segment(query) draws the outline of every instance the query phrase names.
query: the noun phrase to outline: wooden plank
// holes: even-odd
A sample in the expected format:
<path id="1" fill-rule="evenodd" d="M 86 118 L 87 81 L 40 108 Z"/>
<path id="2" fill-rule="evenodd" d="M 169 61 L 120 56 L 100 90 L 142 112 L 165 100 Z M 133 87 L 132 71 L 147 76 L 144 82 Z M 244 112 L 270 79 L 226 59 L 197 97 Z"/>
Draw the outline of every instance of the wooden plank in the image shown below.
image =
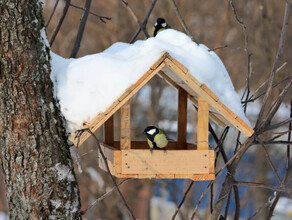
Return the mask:
<path id="1" fill-rule="evenodd" d="M 204 181 L 215 180 L 215 174 L 200 174 L 196 175 L 193 175 L 193 178 L 191 178 L 195 181 Z"/>
<path id="2" fill-rule="evenodd" d="M 200 150 L 207 150 L 208 148 L 209 127 L 209 105 L 200 95 L 198 98 L 198 108 L 197 127 L 197 149 Z"/>
<path id="3" fill-rule="evenodd" d="M 179 77 L 181 81 L 182 81 L 196 93 L 204 99 L 219 113 L 231 124 L 242 132 L 245 136 L 249 136 L 253 134 L 254 131 L 250 128 L 248 130 L 246 123 L 242 124 L 243 123 L 235 118 L 238 117 L 223 104 L 219 101 L 215 100 L 213 95 L 210 92 L 212 91 L 207 91 L 201 88 L 201 83 L 197 80 L 190 74 L 187 72 L 185 72 L 180 68 L 175 65 L 173 61 L 174 59 L 170 60 L 169 58 L 166 58 L 164 62 L 165 62 L 167 66 L 173 70 L 176 74 L 176 78 Z M 172 76 L 168 74 L 169 77 L 171 78 L 176 82 L 172 77 Z"/>
<path id="4" fill-rule="evenodd" d="M 104 154 L 107 159 L 107 162 L 110 170 L 113 175 L 115 172 L 115 154 L 116 150 L 109 146 L 105 144 L 101 143 L 101 148 Z M 99 167 L 105 171 L 107 172 L 107 169 L 104 161 L 101 155 L 100 156 L 100 152 L 98 152 L 98 157 Z"/>
<path id="5" fill-rule="evenodd" d="M 151 179 L 156 178 L 156 174 L 138 174 L 138 178 L 142 179 L 142 178 L 146 179 L 144 178 L 148 179 Z"/>
<path id="6" fill-rule="evenodd" d="M 162 71 L 158 71 L 160 72 L 158 74 L 164 79 L 172 86 L 178 90 L 179 88 L 179 86 L 166 74 Z"/>
<path id="7" fill-rule="evenodd" d="M 208 181 L 213 180 L 215 179 L 215 175 L 213 174 L 196 174 L 192 175 L 188 174 L 175 174 L 175 179 L 191 179 L 195 181 Z"/>
<path id="8" fill-rule="evenodd" d="M 121 152 L 122 151 L 118 150 L 114 152 L 114 163 L 115 165 L 114 174 L 121 174 L 122 170 L 122 161 Z"/>
<path id="9" fill-rule="evenodd" d="M 158 179 L 174 179 L 175 175 L 173 174 L 157 174 L 155 178 Z"/>
<path id="10" fill-rule="evenodd" d="M 215 174 L 215 157 L 214 150 L 209 150 L 209 173 L 211 174 Z"/>
<path id="11" fill-rule="evenodd" d="M 209 150 L 203 150 L 199 151 L 197 150 L 171 150 L 166 152 L 162 151 L 155 151 L 151 154 L 149 150 L 122 150 L 122 173 L 125 174 L 183 174 L 198 174 L 209 173 Z"/>
<path id="12" fill-rule="evenodd" d="M 104 130 L 103 134 L 104 136 L 104 143 L 108 145 L 113 146 L 114 144 L 114 121 L 113 114 L 104 124 Z"/>
<path id="13" fill-rule="evenodd" d="M 226 125 L 223 121 L 218 118 L 213 112 L 209 111 L 209 115 L 213 122 L 214 122 L 220 126 L 223 127 L 227 126 Z M 198 102 L 196 98 L 192 96 L 188 95 L 190 96 L 188 96 L 189 100 L 193 102 L 195 106 L 198 106 Z"/>
<path id="14" fill-rule="evenodd" d="M 115 174 L 116 177 L 121 178 L 139 178 L 139 175 L 137 174 L 123 174 L 117 173 L 119 174 Z"/>
<path id="15" fill-rule="evenodd" d="M 111 110 L 106 110 L 107 114 L 101 113 L 97 114 L 93 119 L 86 123 L 82 128 L 83 129 L 89 128 L 92 132 L 94 132 L 106 121 L 119 109 L 139 90 L 153 77 L 165 66 L 165 63 L 163 62 L 167 55 L 167 53 L 164 53 L 142 77 L 133 85 L 129 88 L 120 96 L 119 101 L 115 101 L 108 109 L 110 109 Z M 81 136 L 79 145 L 81 146 L 84 142 L 90 135 L 88 132 L 84 132 Z M 75 131 L 69 138 L 69 139 L 72 143 L 76 145 L 77 144 L 77 140 L 75 138 L 77 134 Z"/>
<path id="16" fill-rule="evenodd" d="M 175 68 L 179 68 L 182 72 L 187 73 L 188 71 L 188 69 L 183 65 L 175 59 L 168 54 L 167 55 L 167 59 L 171 60 L 174 65 L 177 67 Z"/>
<path id="17" fill-rule="evenodd" d="M 203 89 L 208 95 L 212 97 L 212 99 L 216 100 L 214 101 L 219 101 L 219 99 L 208 87 L 204 84 L 201 85 L 201 89 Z"/>
<path id="18" fill-rule="evenodd" d="M 178 149 L 185 149 L 187 148 L 186 144 L 187 126 L 187 94 L 185 90 L 180 87 L 179 89 L 178 96 L 178 125 L 177 142 L 178 146 L 177 144 Z"/>
<path id="19" fill-rule="evenodd" d="M 121 108 L 120 113 L 120 149 L 122 150 L 131 149 L 131 125 L 130 121 L 131 116 L 130 105 L 130 100 L 124 104 Z"/>

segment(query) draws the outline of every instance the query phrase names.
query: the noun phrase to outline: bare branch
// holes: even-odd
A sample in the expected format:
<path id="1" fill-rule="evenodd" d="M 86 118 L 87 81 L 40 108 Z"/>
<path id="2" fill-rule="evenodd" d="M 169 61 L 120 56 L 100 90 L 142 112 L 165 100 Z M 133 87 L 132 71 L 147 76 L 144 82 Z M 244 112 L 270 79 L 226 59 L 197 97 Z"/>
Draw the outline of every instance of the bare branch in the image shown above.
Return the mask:
<path id="1" fill-rule="evenodd" d="M 191 217 L 191 220 L 193 220 L 200 205 L 206 193 L 207 193 L 211 186 L 214 182 L 215 181 L 211 181 L 201 195 L 199 200 L 195 208 L 194 209 L 193 213 Z"/>
<path id="2" fill-rule="evenodd" d="M 192 40 L 193 41 L 198 45 L 197 41 L 191 33 L 184 21 L 184 20 L 181 15 L 179 11 L 176 2 L 175 4 L 175 0 L 171 0 L 172 3 L 175 10 L 177 16 L 183 28 L 187 34 Z"/>
<path id="3" fill-rule="evenodd" d="M 244 40 L 245 44 L 244 49 L 246 53 L 247 59 L 247 83 L 245 91 L 246 91 L 246 94 L 244 106 L 244 112 L 246 112 L 247 104 L 249 103 L 245 102 L 249 99 L 250 91 L 250 85 L 251 69 L 251 55 L 252 55 L 249 50 L 248 43 L 248 37 L 247 28 L 243 21 L 239 18 L 236 10 L 234 4 L 233 0 L 229 0 L 229 2 L 233 11 L 234 16 L 236 20 L 242 28 L 242 29 L 244 36 Z M 243 99 L 245 94 L 244 92 L 242 99 Z"/>
<path id="4" fill-rule="evenodd" d="M 255 97 L 253 96 L 255 95 L 251 95 L 249 99 L 250 100 L 244 101 L 242 101 L 242 103 L 251 102 L 253 102 L 262 96 L 265 95 L 265 92 L 262 92 L 262 93 L 258 95 Z M 276 87 L 285 82 L 290 78 L 288 77 L 284 79 L 277 83 L 273 85 L 272 89 L 276 88 Z M 253 93 L 256 94 L 256 93 L 257 92 Z"/>
<path id="5" fill-rule="evenodd" d="M 88 128 L 86 129 L 79 130 L 77 136 L 76 134 L 76 138 L 78 138 L 78 142 L 79 144 L 80 137 L 82 133 L 86 131 L 87 132 L 91 134 L 94 138 L 96 142 L 98 150 L 100 153 L 101 157 L 102 157 L 106 167 L 106 169 L 112 180 L 122 201 L 130 215 L 133 220 L 135 220 L 135 218 L 132 211 L 128 205 L 124 197 L 121 192 L 115 179 L 111 173 L 110 169 L 108 165 L 107 159 L 104 154 L 101 148 L 100 143 L 98 139 L 94 133 L 89 129 Z"/>
<path id="6" fill-rule="evenodd" d="M 274 173 L 277 178 L 277 179 L 280 184 L 282 182 L 278 173 L 275 167 L 272 162 L 270 157 L 267 151 L 266 147 L 260 139 L 258 137 L 259 142 L 260 140 L 261 145 L 263 148 L 265 153 L 266 159 L 268 162 Z"/>
<path id="7" fill-rule="evenodd" d="M 219 46 L 212 49 L 207 50 L 210 52 L 210 51 L 214 51 L 220 49 L 229 47 L 227 46 L 229 45 L 225 45 L 223 46 Z"/>
<path id="8" fill-rule="evenodd" d="M 194 183 L 194 181 L 192 181 L 189 185 L 185 193 L 184 194 L 182 199 L 176 210 L 171 219 L 174 220 L 180 209 L 185 200 L 185 199 L 188 194 Z"/>
<path id="9" fill-rule="evenodd" d="M 148 22 L 148 20 L 153 10 L 155 5 L 156 5 L 157 0 L 153 0 L 153 1 L 144 19 L 142 23 L 142 24 L 145 29 Z M 141 27 L 139 27 L 139 28 L 134 35 L 130 41 L 130 43 L 133 43 L 135 41 L 141 30 Z M 145 36 L 147 37 L 146 34 Z"/>
<path id="10" fill-rule="evenodd" d="M 48 20 L 45 26 L 47 28 L 55 12 L 57 6 L 59 2 L 59 0 L 56 0 L 55 4 L 49 18 L 48 19 Z"/>
<path id="11" fill-rule="evenodd" d="M 291 123 L 292 121 L 292 117 L 290 118 L 289 118 L 283 121 L 276 124 L 271 125 L 267 127 L 264 129 L 262 130 L 265 131 L 276 129 L 288 123 Z"/>
<path id="12" fill-rule="evenodd" d="M 111 18 L 106 16 L 102 16 L 92 12 L 91 13 L 90 9 L 88 13 L 94 16 L 99 18 L 101 22 L 102 21 L 104 23 L 106 23 L 106 20 L 111 20 Z M 87 8 L 83 8 L 78 6 L 71 3 L 70 2 L 70 6 L 75 8 L 78 9 L 83 10 L 85 13 L 86 9 Z M 69 1 L 67 0 L 66 0 L 64 1 Z"/>
<path id="13" fill-rule="evenodd" d="M 236 169 L 242 157 L 246 151 L 254 142 L 256 135 L 254 134 L 248 138 L 240 147 L 238 151 L 230 158 L 228 162 L 224 164 L 220 170 L 214 175 L 216 176 L 223 171 L 222 170 L 226 167 L 226 166 L 232 162 L 231 167 L 230 165 L 230 170 L 224 181 L 224 183 L 218 198 L 217 203 L 216 203 L 210 219 L 213 220 L 217 220 L 221 212 L 221 210 L 224 204 L 228 194 L 232 188 L 233 186 L 234 179 L 233 177 L 236 171 Z"/>
<path id="14" fill-rule="evenodd" d="M 52 46 L 55 39 L 60 29 L 67 14 L 71 1 L 72 0 L 66 0 L 66 3 L 63 9 L 63 12 L 61 16 L 55 29 L 54 30 L 49 43 L 50 43 L 50 46 Z"/>
<path id="15" fill-rule="evenodd" d="M 82 211 L 82 215 L 83 215 L 96 204 L 98 203 L 107 197 L 113 192 L 117 190 L 117 188 L 116 187 L 112 187 L 111 189 L 104 194 L 98 198 L 92 203 L 84 210 Z M 129 180 L 131 180 L 131 178 L 128 178 L 123 180 L 117 185 L 120 186 L 121 186 L 121 185 Z"/>
<path id="16" fill-rule="evenodd" d="M 254 187 L 263 188 L 276 191 L 288 193 L 290 193 L 288 194 L 292 193 L 292 189 L 285 187 L 281 187 L 269 185 L 263 184 L 265 183 L 249 182 L 239 181 L 235 181 L 234 184 L 237 185 L 250 186 Z"/>
<path id="17" fill-rule="evenodd" d="M 288 23 L 290 12 L 291 3 L 290 0 L 286 0 L 285 11 L 283 22 L 279 45 L 275 61 L 269 79 L 269 81 L 265 96 L 264 97 L 262 107 L 257 120 L 255 128 L 257 129 L 259 128 L 261 123 L 262 123 L 264 112 L 266 108 L 267 101 L 271 95 L 272 87 L 274 80 L 277 68 L 278 68 L 280 61 L 282 57 L 284 47 L 285 43 L 285 39 L 288 26 Z"/>
<path id="18" fill-rule="evenodd" d="M 269 79 L 266 80 L 258 87 L 254 93 L 254 94 L 258 94 L 256 93 L 263 88 L 268 83 Z M 286 64 L 287 66 L 287 62 L 285 62 L 277 69 L 276 73 L 278 73 Z M 252 95 L 250 98 L 251 98 L 254 96 Z M 281 84 L 282 80 L 280 83 L 277 84 Z M 275 86 L 274 84 L 273 89 Z M 266 93 L 261 93 L 264 94 Z M 289 78 L 288 76 L 287 78 Z M 255 97 L 254 99 L 256 99 Z"/>
<path id="19" fill-rule="evenodd" d="M 291 75 L 288 81 L 288 82 L 280 94 L 275 102 L 274 102 L 269 111 L 264 119 L 263 118 L 261 124 L 260 122 L 260 127 L 257 127 L 261 129 L 265 129 L 265 127 L 269 125 L 271 121 L 281 104 L 284 98 L 288 92 L 292 84 L 292 77 Z"/>
<path id="20" fill-rule="evenodd" d="M 142 30 L 144 33 L 147 39 L 148 38 L 150 37 L 150 36 L 147 31 L 146 28 L 146 27 L 145 23 L 141 23 L 135 14 L 132 9 L 129 5 L 129 3 L 125 0 L 121 0 L 123 4 L 126 8 L 132 17 L 139 26 L 141 28 L 138 30 Z"/>
<path id="21" fill-rule="evenodd" d="M 70 58 L 75 58 L 79 50 L 81 41 L 83 36 L 84 31 L 88 16 L 90 8 L 91 2 L 91 0 L 86 0 L 85 3 L 85 9 L 84 13 L 83 13 L 81 18 L 80 23 L 78 30 L 77 36 L 75 40 L 74 46 L 70 56 Z"/>

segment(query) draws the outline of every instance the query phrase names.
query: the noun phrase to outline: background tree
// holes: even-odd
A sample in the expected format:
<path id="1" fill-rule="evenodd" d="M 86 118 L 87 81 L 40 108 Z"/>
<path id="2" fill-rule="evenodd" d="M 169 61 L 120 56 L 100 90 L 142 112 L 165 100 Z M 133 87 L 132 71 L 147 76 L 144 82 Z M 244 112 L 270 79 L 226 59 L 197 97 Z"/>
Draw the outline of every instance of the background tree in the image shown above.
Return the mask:
<path id="1" fill-rule="evenodd" d="M 81 219 L 79 191 L 74 172 L 66 135 L 63 125 L 63 119 L 53 95 L 53 87 L 50 77 L 50 50 L 45 36 L 44 21 L 42 15 L 41 1 L 1 0 L 0 5 L 1 16 L 0 25 L 1 46 L 0 51 L 1 56 L 0 87 L 0 146 L 1 164 L 5 177 L 6 193 L 9 206 L 9 214 L 11 219 Z"/>

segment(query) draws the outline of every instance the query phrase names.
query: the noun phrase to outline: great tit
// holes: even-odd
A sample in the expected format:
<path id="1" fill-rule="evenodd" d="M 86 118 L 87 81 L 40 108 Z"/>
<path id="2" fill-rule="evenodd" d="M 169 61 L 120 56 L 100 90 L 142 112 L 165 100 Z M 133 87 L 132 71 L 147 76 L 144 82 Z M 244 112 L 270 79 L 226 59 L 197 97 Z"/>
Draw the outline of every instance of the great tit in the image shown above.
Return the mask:
<path id="1" fill-rule="evenodd" d="M 150 148 L 150 152 L 152 153 L 153 149 L 162 149 L 165 151 L 166 151 L 166 147 L 168 143 L 168 138 L 163 130 L 158 128 L 154 126 L 149 126 L 145 128 L 144 133 L 145 133 L 147 137 L 147 141 Z"/>
<path id="2" fill-rule="evenodd" d="M 160 18 L 159 17 L 153 27 L 153 31 L 152 34 L 154 38 L 158 33 L 159 32 L 166 29 L 170 28 L 170 27 L 166 21 L 164 20 L 166 19 Z"/>

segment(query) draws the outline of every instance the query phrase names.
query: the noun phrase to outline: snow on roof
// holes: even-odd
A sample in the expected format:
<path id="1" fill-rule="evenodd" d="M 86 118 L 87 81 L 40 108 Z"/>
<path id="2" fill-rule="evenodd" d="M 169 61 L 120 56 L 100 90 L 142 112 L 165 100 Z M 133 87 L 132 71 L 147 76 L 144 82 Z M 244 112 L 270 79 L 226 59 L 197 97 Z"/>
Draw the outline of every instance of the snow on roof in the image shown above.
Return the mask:
<path id="1" fill-rule="evenodd" d="M 174 58 L 184 65 L 195 78 L 206 85 L 218 96 L 220 101 L 246 122 L 250 124 L 243 112 L 240 99 L 235 90 L 225 67 L 219 57 L 212 51 L 202 44 L 198 45 L 183 33 L 172 29 L 168 29 L 159 33 L 156 37 L 138 41 L 133 44 L 118 42 L 114 44 L 103 52 L 74 59 L 66 59 L 52 53 L 52 69 L 51 78 L 54 84 L 54 91 L 55 97 L 60 101 L 61 110 L 67 121 L 67 130 L 70 132 L 81 128 L 83 123 L 90 120 L 99 113 L 105 111 L 124 91 L 138 80 L 157 60 L 163 52 L 167 52 Z"/>

